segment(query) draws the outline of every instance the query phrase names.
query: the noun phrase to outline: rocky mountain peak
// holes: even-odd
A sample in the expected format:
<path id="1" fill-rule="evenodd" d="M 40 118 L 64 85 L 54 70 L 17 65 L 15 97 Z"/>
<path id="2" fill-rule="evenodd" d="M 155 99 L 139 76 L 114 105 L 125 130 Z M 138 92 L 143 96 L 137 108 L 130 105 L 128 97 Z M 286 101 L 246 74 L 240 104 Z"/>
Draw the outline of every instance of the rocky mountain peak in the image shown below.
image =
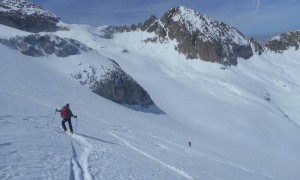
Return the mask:
<path id="1" fill-rule="evenodd" d="M 4 12 L 8 12 L 17 11 L 22 14 L 30 15 L 32 14 L 41 15 L 49 17 L 51 17 L 58 20 L 59 18 L 54 14 L 46 10 L 42 7 L 36 4 L 23 0 L 3 0 L 1 1 L 0 2 L 0 11 Z"/>
<path id="2" fill-rule="evenodd" d="M 156 16 L 153 15 L 151 16 L 142 24 L 140 28 L 141 28 L 141 30 L 149 32 L 151 32 L 157 28 L 158 21 L 159 21 Z M 153 26 L 154 25 L 156 26 Z"/>
<path id="3" fill-rule="evenodd" d="M 299 49 L 300 41 L 300 31 L 291 31 L 283 33 L 282 34 L 273 38 L 265 45 L 268 50 L 273 51 L 276 53 L 281 53 L 286 50 L 292 47 L 294 47 L 296 51 L 297 50 Z"/>
<path id="4" fill-rule="evenodd" d="M 101 29 L 104 38 L 112 38 L 114 33 L 123 33 L 137 31 L 145 31 L 150 33 L 154 32 L 157 36 L 140 40 L 146 43 L 167 43 L 171 40 L 175 40 L 176 42 L 175 50 L 185 55 L 187 59 L 199 59 L 206 61 L 223 64 L 224 65 L 237 65 L 237 59 L 239 58 L 248 59 L 253 56 L 252 46 L 248 40 L 242 33 L 235 28 L 221 22 L 215 20 L 183 6 L 180 6 L 169 9 L 160 19 L 154 16 L 150 16 L 144 23 L 140 23 L 136 25 L 132 25 L 129 27 L 124 26 L 116 27 L 112 27 L 112 26 Z"/>
<path id="5" fill-rule="evenodd" d="M 23 0 L 0 0 L 0 24 L 1 24 L 22 30 L 30 32 L 39 32 L 43 31 L 50 32 L 56 31 L 63 28 L 57 24 L 60 22 L 60 18 L 40 6 L 30 2 Z"/>
<path id="6" fill-rule="evenodd" d="M 206 21 L 211 22 L 212 20 L 196 11 L 189 9 L 183 6 L 179 6 L 171 9 L 163 15 L 162 21 L 163 19 L 167 25 L 169 21 L 177 22 L 178 23 L 185 27 L 190 31 L 195 31 L 200 30 L 203 26 L 204 28 Z"/>
<path id="7" fill-rule="evenodd" d="M 163 16 L 162 21 L 166 24 L 171 21 L 177 23 L 182 27 L 187 29 L 190 33 L 201 33 L 201 39 L 204 41 L 209 41 L 212 39 L 218 40 L 221 36 L 223 38 L 228 38 L 232 40 L 237 44 L 246 45 L 248 44 L 246 39 L 242 33 L 235 28 L 229 26 L 222 22 L 220 22 L 208 17 L 197 12 L 195 10 L 189 9 L 183 6 L 179 6 L 175 8 L 173 8 L 170 10 Z"/>
<path id="8" fill-rule="evenodd" d="M 243 34 L 235 28 L 218 21 L 212 19 L 195 11 L 182 6 L 172 8 L 164 14 L 160 20 L 154 16 L 150 16 L 144 23 L 140 23 L 129 27 L 108 27 L 102 30 L 105 37 L 111 38 L 114 32 L 124 33 L 132 31 L 145 31 L 151 33 L 155 33 L 157 36 L 141 40 L 148 44 L 148 42 L 155 43 L 168 43 L 169 40 L 173 40 L 177 41 L 175 49 L 180 53 L 184 54 L 187 59 L 200 59 L 206 61 L 224 64 L 225 66 L 230 65 L 237 65 L 237 59 L 239 58 L 248 59 L 254 55 L 249 41 L 245 38 Z"/>
<path id="9" fill-rule="evenodd" d="M 212 19 L 193 10 L 187 8 L 183 6 L 178 6 L 167 11 L 160 20 L 162 27 L 158 26 L 158 28 L 166 30 L 166 34 L 171 40 L 175 40 L 179 43 L 176 48 L 179 52 L 184 54 L 189 59 L 200 59 L 206 61 L 215 62 L 227 65 L 236 65 L 239 57 L 246 59 L 250 58 L 253 55 L 251 47 L 248 41 L 240 31 L 223 23 Z M 161 36 L 162 32 L 158 35 Z"/>

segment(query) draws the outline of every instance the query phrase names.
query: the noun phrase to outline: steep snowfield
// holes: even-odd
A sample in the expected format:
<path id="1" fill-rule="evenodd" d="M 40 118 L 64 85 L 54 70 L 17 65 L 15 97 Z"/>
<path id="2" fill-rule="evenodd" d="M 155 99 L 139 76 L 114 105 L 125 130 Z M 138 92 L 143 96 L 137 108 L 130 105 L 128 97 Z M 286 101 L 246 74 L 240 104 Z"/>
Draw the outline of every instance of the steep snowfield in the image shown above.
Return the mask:
<path id="1" fill-rule="evenodd" d="M 145 44 L 140 42 L 152 35 L 140 32 L 119 34 L 112 40 L 102 39 L 97 32 L 87 26 L 70 25 L 71 31 L 52 33 L 61 37 L 74 38 L 97 50 L 101 54 L 117 61 L 123 69 L 142 85 L 165 114 L 145 113 L 127 108 L 109 101 L 93 93 L 87 88 L 82 86 L 68 75 L 78 63 L 95 63 L 96 58 L 100 63 L 105 63 L 102 56 L 94 52 L 63 58 L 53 57 L 37 58 L 27 57 L 0 44 L 0 70 L 1 74 L 0 83 L 0 162 L 0 179 L 210 179 L 299 179 L 300 156 L 299 79 L 299 52 L 291 50 L 282 55 L 278 54 L 267 54 L 256 56 L 249 60 L 239 60 L 239 65 L 221 70 L 221 65 L 197 61 L 188 61 L 174 50 L 174 42 L 163 44 Z M 78 117 L 76 135 L 67 135 L 59 128 L 61 119 L 59 114 L 54 114 L 54 110 L 69 102 L 72 110 Z M 74 118 L 72 127 L 76 128 L 76 122 Z M 192 147 L 188 147 L 188 141 L 192 141 Z"/>
<path id="2" fill-rule="evenodd" d="M 199 143 L 201 149 L 218 156 L 245 166 L 257 172 L 263 172 L 270 175 L 276 179 L 298 179 L 300 176 L 295 167 L 299 165 L 300 152 L 299 145 L 299 127 L 300 123 L 299 112 L 299 61 L 300 53 L 292 49 L 284 54 L 265 54 L 261 56 L 255 56 L 249 60 L 239 60 L 239 65 L 225 70 L 220 70 L 220 65 L 207 63 L 199 61 L 186 61 L 183 56 L 173 53 L 174 46 L 168 44 L 164 45 L 152 44 L 144 45 L 138 42 L 145 36 L 145 34 L 128 34 L 118 35 L 111 46 L 100 49 L 103 54 L 117 60 L 121 67 L 143 85 L 149 92 L 156 104 L 166 112 L 173 120 L 183 124 L 198 132 L 199 136 L 191 141 Z M 115 51 L 114 46 L 123 47 L 128 50 L 128 54 Z M 206 147 L 201 147 L 204 143 Z"/>
<path id="3" fill-rule="evenodd" d="M 172 163 L 167 167 L 169 162 L 173 161 L 170 155 L 166 162 L 158 156 L 157 160 L 147 153 L 152 151 L 153 147 L 162 152 L 165 148 L 159 145 L 162 140 L 156 140 L 157 132 L 163 135 L 158 138 L 165 138 L 163 134 L 172 135 L 172 128 L 178 129 L 167 116 L 138 112 L 134 111 L 109 101 L 94 94 L 74 81 L 62 71 L 53 68 L 54 61 L 61 65 L 59 61 L 72 61 L 79 57 L 74 56 L 70 59 L 44 58 L 35 58 L 27 57 L 5 47 L 1 46 L 1 53 L 5 55 L 1 61 L 1 73 L 6 74 L 1 80 L 1 162 L 2 162 L 0 171 L 1 179 L 32 179 L 36 178 L 57 179 L 65 179 L 69 177 L 83 177 L 87 179 L 126 179 L 131 177 L 135 179 L 149 179 L 153 176 L 180 179 L 183 175 L 182 166 L 174 167 Z M 74 113 L 78 115 L 77 130 L 78 135 L 69 136 L 63 133 L 60 127 L 60 116 L 54 113 L 54 109 L 63 105 L 69 102 Z M 187 145 L 183 136 L 179 139 L 183 145 Z M 73 123 L 74 129 L 76 124 L 74 119 Z"/>

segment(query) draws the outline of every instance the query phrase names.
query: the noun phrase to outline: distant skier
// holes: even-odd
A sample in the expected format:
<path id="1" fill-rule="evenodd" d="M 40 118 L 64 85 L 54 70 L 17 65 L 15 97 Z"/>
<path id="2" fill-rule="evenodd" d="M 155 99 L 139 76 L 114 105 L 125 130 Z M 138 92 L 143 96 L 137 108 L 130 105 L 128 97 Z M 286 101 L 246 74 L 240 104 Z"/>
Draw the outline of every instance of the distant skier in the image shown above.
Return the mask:
<path id="1" fill-rule="evenodd" d="M 189 140 L 188 145 L 189 143 L 189 147 L 191 147 L 191 142 Z"/>
<path id="2" fill-rule="evenodd" d="M 67 131 L 67 129 L 65 125 L 66 122 L 68 122 L 71 134 L 72 132 L 73 134 L 73 130 L 71 121 L 71 117 L 77 118 L 77 114 L 75 117 L 69 107 L 70 105 L 68 103 L 64 106 L 62 107 L 64 108 L 59 109 L 61 110 L 56 109 L 56 112 L 60 112 L 61 113 L 61 117 L 63 118 L 62 122 L 62 126 L 65 131 Z"/>

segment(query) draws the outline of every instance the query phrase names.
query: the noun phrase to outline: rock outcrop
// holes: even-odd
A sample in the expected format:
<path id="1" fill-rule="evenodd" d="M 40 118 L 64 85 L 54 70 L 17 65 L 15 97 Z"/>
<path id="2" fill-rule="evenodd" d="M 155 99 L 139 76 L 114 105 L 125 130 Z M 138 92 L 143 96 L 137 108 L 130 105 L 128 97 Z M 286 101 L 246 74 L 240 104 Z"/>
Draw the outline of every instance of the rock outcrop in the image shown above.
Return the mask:
<path id="1" fill-rule="evenodd" d="M 59 25 L 60 19 L 55 15 L 44 9 L 40 6 L 24 0 L 0 0 L 0 24 L 8 26 L 25 31 L 34 33 L 39 32 L 52 32 L 57 31 L 61 29 L 67 29 Z"/>
<path id="2" fill-rule="evenodd" d="M 255 53 L 259 55 L 261 55 L 264 51 L 265 53 L 265 49 L 264 46 L 263 46 L 254 39 L 252 37 L 251 39 L 250 37 L 249 42 L 253 51 L 253 53 Z"/>
<path id="3" fill-rule="evenodd" d="M 92 66 L 83 67 L 83 69 L 79 72 L 74 73 L 72 76 L 76 79 L 83 85 L 87 86 L 95 93 L 103 97 L 113 101 L 120 104 L 137 105 L 143 108 L 147 108 L 154 105 L 154 103 L 150 96 L 134 79 L 124 72 L 116 62 L 112 60 L 110 60 L 113 64 L 113 69 L 108 69 L 101 67 L 100 69 Z"/>
<path id="4" fill-rule="evenodd" d="M 276 53 L 281 53 L 286 50 L 293 47 L 297 50 L 299 49 L 300 41 L 300 31 L 288 31 L 290 32 L 283 33 L 280 35 L 275 37 L 265 45 L 267 49 Z"/>
<path id="5" fill-rule="evenodd" d="M 92 49 L 83 44 L 76 40 L 72 39 L 61 38 L 57 36 L 53 35 L 44 35 L 33 34 L 26 36 L 22 37 L 18 37 L 7 39 L 1 39 L 0 37 L 0 43 L 1 43 L 10 47 L 18 50 L 22 53 L 26 55 L 38 57 L 38 56 L 42 56 L 54 54 L 59 57 L 66 57 L 68 56 L 80 54 L 82 50 L 83 51 L 85 52 L 87 51 L 91 51 Z"/>

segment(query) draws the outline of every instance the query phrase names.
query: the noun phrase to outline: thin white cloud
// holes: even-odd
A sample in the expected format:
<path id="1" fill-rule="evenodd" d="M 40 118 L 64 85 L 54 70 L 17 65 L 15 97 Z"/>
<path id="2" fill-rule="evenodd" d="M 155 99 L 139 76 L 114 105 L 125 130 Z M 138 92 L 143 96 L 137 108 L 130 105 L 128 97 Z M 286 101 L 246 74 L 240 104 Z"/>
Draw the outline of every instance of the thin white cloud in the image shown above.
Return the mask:
<path id="1" fill-rule="evenodd" d="M 254 13 L 258 12 L 258 11 L 260 7 L 260 3 L 261 4 L 260 0 L 257 0 L 256 7 L 256 8 L 254 12 Z"/>

